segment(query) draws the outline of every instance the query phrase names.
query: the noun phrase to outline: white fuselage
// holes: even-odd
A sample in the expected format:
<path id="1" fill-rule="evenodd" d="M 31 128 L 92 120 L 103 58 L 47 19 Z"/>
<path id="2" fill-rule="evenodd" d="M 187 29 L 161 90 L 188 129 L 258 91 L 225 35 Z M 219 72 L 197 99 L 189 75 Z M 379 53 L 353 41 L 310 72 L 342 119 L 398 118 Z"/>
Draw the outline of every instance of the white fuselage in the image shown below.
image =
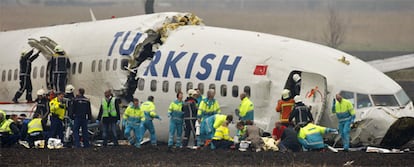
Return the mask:
<path id="1" fill-rule="evenodd" d="M 359 59 L 340 51 L 316 44 L 289 38 L 261 33 L 204 26 L 182 26 L 171 32 L 165 42 L 155 54 L 152 60 L 139 69 L 140 78 L 135 95 L 140 101 L 145 101 L 149 95 L 155 96 L 156 111 L 164 120 L 155 122 L 157 136 L 162 140 L 167 140 L 169 123 L 167 116 L 168 105 L 175 99 L 177 90 L 184 92 L 191 88 L 201 87 L 205 96 L 206 89 L 212 88 L 216 89 L 216 98 L 220 104 L 222 113 L 233 114 L 234 110 L 240 104 L 239 94 L 250 89 L 250 98 L 255 105 L 255 122 L 267 131 L 271 131 L 275 122 L 279 117 L 279 113 L 275 113 L 275 108 L 291 72 L 298 71 L 321 77 L 311 81 L 314 77 L 302 78 L 302 90 L 305 101 L 320 107 L 321 118 L 318 123 L 327 127 L 336 128 L 337 122 L 335 115 L 330 112 L 331 104 L 335 94 L 341 91 L 349 91 L 358 94 L 374 94 L 393 95 L 402 90 L 398 84 L 385 75 Z M 95 117 L 105 90 L 110 89 L 118 90 L 122 88 L 127 78 L 128 72 L 121 69 L 121 59 L 128 59 L 133 52 L 136 45 L 145 39 L 144 30 L 160 28 L 166 17 L 170 18 L 179 13 L 161 13 L 157 14 L 90 22 L 5 32 L 0 32 L 0 55 L 2 59 L 0 65 L 0 101 L 10 101 L 19 87 L 18 71 L 19 56 L 21 51 L 28 48 L 27 39 L 45 36 L 51 38 L 64 48 L 72 64 L 68 83 L 73 84 L 77 88 L 85 88 L 87 95 L 91 100 Z M 33 62 L 32 69 L 32 81 L 34 90 L 46 88 L 45 73 L 47 59 L 42 56 Z M 404 109 L 400 109 L 399 115 L 389 123 L 383 125 L 386 129 L 378 133 L 383 135 L 391 124 L 400 117 L 414 117 L 411 100 Z M 316 86 L 323 92 L 319 101 L 311 101 L 310 97 L 306 98 L 305 94 Z M 256 67 L 262 65 L 267 66 L 267 72 L 262 75 L 254 74 Z M 367 115 L 362 116 L 357 108 L 357 121 L 363 119 Z M 379 144 L 379 142 L 365 141 L 366 139 L 360 139 L 362 143 Z M 349 66 L 339 60 L 343 57 L 349 62 Z M 312 83 L 325 83 L 316 85 Z M 381 123 L 381 117 L 377 123 Z"/>

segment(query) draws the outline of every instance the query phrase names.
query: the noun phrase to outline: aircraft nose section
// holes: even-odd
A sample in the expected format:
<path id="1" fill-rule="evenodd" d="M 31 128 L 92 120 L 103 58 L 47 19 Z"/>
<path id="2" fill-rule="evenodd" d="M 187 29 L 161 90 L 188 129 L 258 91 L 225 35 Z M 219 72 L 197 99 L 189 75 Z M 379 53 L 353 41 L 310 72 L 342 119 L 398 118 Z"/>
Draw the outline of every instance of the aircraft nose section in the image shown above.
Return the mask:
<path id="1" fill-rule="evenodd" d="M 391 125 L 380 144 L 382 146 L 393 148 L 397 148 L 400 147 L 405 144 L 412 139 L 413 139 L 414 135 L 414 118 L 412 117 L 404 117 L 400 118 Z"/>

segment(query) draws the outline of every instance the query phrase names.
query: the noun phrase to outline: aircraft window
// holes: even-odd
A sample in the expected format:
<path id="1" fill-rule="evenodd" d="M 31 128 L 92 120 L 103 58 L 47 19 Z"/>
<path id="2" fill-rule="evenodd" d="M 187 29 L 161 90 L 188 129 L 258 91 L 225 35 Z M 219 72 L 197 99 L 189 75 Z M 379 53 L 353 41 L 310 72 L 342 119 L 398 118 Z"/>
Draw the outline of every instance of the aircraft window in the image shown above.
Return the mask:
<path id="1" fill-rule="evenodd" d="M 199 83 L 198 85 L 198 89 L 199 89 L 201 95 L 205 94 L 204 93 L 204 84 L 203 83 Z"/>
<path id="2" fill-rule="evenodd" d="M 223 84 L 224 85 L 221 85 L 220 89 L 221 91 L 220 92 L 222 97 L 223 95 L 223 97 L 227 96 L 227 86 Z"/>
<path id="3" fill-rule="evenodd" d="M 33 78 L 36 79 L 37 77 L 37 69 L 39 68 L 35 67 L 34 66 L 33 73 Z"/>
<path id="4" fill-rule="evenodd" d="M 82 67 L 83 63 L 81 62 L 79 62 L 78 67 L 78 74 L 81 74 L 82 72 Z"/>
<path id="5" fill-rule="evenodd" d="M 373 101 L 376 107 L 377 106 L 398 106 L 398 103 L 394 95 L 371 95 Z"/>
<path id="6" fill-rule="evenodd" d="M 45 72 L 45 66 L 41 66 L 40 71 L 40 78 L 44 78 Z"/>
<path id="7" fill-rule="evenodd" d="M 250 86 L 245 86 L 244 89 L 244 91 L 247 95 L 249 98 L 251 95 L 251 90 Z"/>
<path id="8" fill-rule="evenodd" d="M 98 72 L 101 72 L 102 70 L 102 60 L 99 60 L 98 63 Z"/>
<path id="9" fill-rule="evenodd" d="M 234 97 L 238 97 L 239 91 L 238 86 L 233 86 L 232 89 L 232 96 Z"/>
<path id="10" fill-rule="evenodd" d="M 168 92 L 169 84 L 169 82 L 167 81 L 163 81 L 162 88 L 163 92 Z"/>
<path id="11" fill-rule="evenodd" d="M 156 91 L 156 87 L 157 81 L 155 80 L 151 80 L 150 88 L 152 92 L 153 90 L 153 92 Z"/>
<path id="12" fill-rule="evenodd" d="M 182 83 L 179 81 L 178 80 L 175 84 L 175 91 L 176 93 L 181 92 L 182 88 Z"/>
<path id="13" fill-rule="evenodd" d="M 17 80 L 18 76 L 19 76 L 19 72 L 18 69 L 15 69 L 14 71 L 14 75 L 13 79 L 16 80 Z"/>
<path id="14" fill-rule="evenodd" d="M 130 60 L 126 59 L 122 59 L 120 65 L 122 70 L 126 70 L 126 66 L 127 68 L 129 63 L 128 61 Z"/>
<path id="15" fill-rule="evenodd" d="M 2 81 L 4 82 L 6 78 L 6 71 L 4 69 L 2 72 Z"/>
<path id="16" fill-rule="evenodd" d="M 410 101 L 410 99 L 406 93 L 402 88 L 400 91 L 396 93 L 396 95 L 401 104 L 399 105 L 403 106 L 407 105 Z"/>
<path id="17" fill-rule="evenodd" d="M 140 91 L 144 90 L 145 80 L 142 78 L 141 77 L 138 81 L 138 88 Z"/>
<path id="18" fill-rule="evenodd" d="M 117 59 L 114 59 L 113 64 L 113 70 L 115 71 L 117 68 Z"/>
<path id="19" fill-rule="evenodd" d="M 11 81 L 12 77 L 12 72 L 11 68 L 8 72 L 8 81 Z"/>
<path id="20" fill-rule="evenodd" d="M 187 93 L 189 91 L 187 90 L 193 89 L 193 83 L 192 82 L 188 82 L 186 88 Z"/>
<path id="21" fill-rule="evenodd" d="M 367 94 L 361 94 L 357 93 L 357 106 L 358 110 L 360 108 L 371 107 L 372 105 L 372 103 Z"/>
<path id="22" fill-rule="evenodd" d="M 71 66 L 72 71 L 72 75 L 76 73 L 76 63 L 77 62 L 73 63 L 72 68 Z"/>
<path id="23" fill-rule="evenodd" d="M 215 84 L 210 84 L 209 86 L 209 90 L 210 89 L 216 90 L 216 88 Z"/>
<path id="24" fill-rule="evenodd" d="M 355 107 L 355 99 L 354 92 L 346 91 L 341 91 L 339 94 L 344 98 L 351 101 L 351 102 Z"/>
<path id="25" fill-rule="evenodd" d="M 96 60 L 93 60 L 92 62 L 91 71 L 94 72 L 95 72 L 96 62 Z"/>
<path id="26" fill-rule="evenodd" d="M 110 67 L 110 59 L 107 59 L 106 62 L 105 70 L 108 71 L 109 71 Z"/>

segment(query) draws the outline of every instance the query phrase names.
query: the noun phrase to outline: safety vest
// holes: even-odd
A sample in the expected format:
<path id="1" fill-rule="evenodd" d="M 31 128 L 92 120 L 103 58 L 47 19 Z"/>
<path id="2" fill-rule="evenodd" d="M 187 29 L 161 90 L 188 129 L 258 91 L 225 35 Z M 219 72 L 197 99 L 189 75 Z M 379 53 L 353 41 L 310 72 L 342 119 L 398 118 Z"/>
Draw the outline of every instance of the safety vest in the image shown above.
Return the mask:
<path id="1" fill-rule="evenodd" d="M 217 128 L 212 139 L 215 140 L 224 140 L 233 141 L 233 140 L 229 135 L 229 131 L 228 127 L 224 126 L 219 126 L 221 127 Z"/>
<path id="2" fill-rule="evenodd" d="M 136 107 L 132 105 L 131 105 L 129 106 L 128 106 L 124 113 L 123 118 L 125 120 L 129 123 L 140 123 L 140 122 L 145 120 L 145 116 L 143 111 L 139 108 L 141 107 Z"/>
<path id="3" fill-rule="evenodd" d="M 306 141 L 307 146 L 312 149 L 323 148 L 324 146 L 323 137 L 321 136 L 325 133 L 326 129 L 325 127 L 320 126 L 310 123 L 308 123 L 305 127 L 301 128 L 298 134 L 298 138 Z"/>
<path id="4" fill-rule="evenodd" d="M 184 113 L 182 111 L 183 102 L 181 101 L 176 100 L 172 102 L 169 107 L 168 113 L 171 117 L 172 120 L 181 121 L 183 120 Z"/>
<path id="5" fill-rule="evenodd" d="M 140 109 L 144 112 L 146 120 L 150 120 L 154 118 L 158 118 L 159 117 L 155 111 L 156 108 L 154 103 L 150 101 L 145 101 L 147 102 L 142 103 Z"/>
<path id="6" fill-rule="evenodd" d="M 33 118 L 35 119 L 31 120 L 27 126 L 28 126 L 28 132 L 29 134 L 33 132 L 39 132 L 43 131 L 42 123 L 42 119 L 40 118 Z"/>
<path id="7" fill-rule="evenodd" d="M 55 115 L 57 115 L 60 120 L 63 120 L 65 115 L 65 109 L 59 107 L 61 103 L 59 102 L 57 97 L 53 99 L 51 99 L 53 100 L 49 102 L 50 108 L 50 112 Z"/>
<path id="8" fill-rule="evenodd" d="M 0 123 L 0 132 L 2 133 L 6 133 L 13 134 L 12 130 L 11 132 L 10 126 L 13 121 L 14 120 L 9 119 L 8 120 L 4 120 L 4 121 Z"/>
<path id="9" fill-rule="evenodd" d="M 210 116 L 215 114 L 219 114 L 221 111 L 220 106 L 217 100 L 214 99 L 210 100 L 207 98 L 206 98 L 202 100 L 198 109 L 197 118 L 203 118 L 203 119 Z"/>
<path id="10" fill-rule="evenodd" d="M 280 121 L 283 123 L 288 123 L 289 121 L 289 116 L 293 109 L 295 103 L 293 99 L 291 99 L 287 101 L 281 100 L 279 100 L 275 111 L 280 112 Z"/>
<path id="11" fill-rule="evenodd" d="M 247 131 L 247 126 L 243 126 L 243 128 L 242 129 L 237 131 L 237 135 L 239 138 L 239 140 L 243 140 L 245 135 Z"/>
<path id="12" fill-rule="evenodd" d="M 336 101 L 335 106 L 335 112 L 339 122 L 347 121 L 352 119 L 353 118 L 351 117 L 355 115 L 355 111 L 352 104 L 349 100 L 343 98 L 341 101 L 341 102 Z"/>
<path id="13" fill-rule="evenodd" d="M 253 104 L 248 97 L 245 97 L 241 102 L 239 107 L 239 111 L 240 111 L 239 115 L 242 121 L 243 120 L 254 120 L 254 106 Z"/>
<path id="14" fill-rule="evenodd" d="M 102 117 L 116 117 L 117 115 L 116 109 L 115 106 L 115 98 L 111 98 L 110 103 L 109 101 L 109 105 L 106 99 L 104 97 L 102 100 L 102 108 L 103 110 Z"/>
<path id="15" fill-rule="evenodd" d="M 227 115 L 220 114 L 216 114 L 215 117 L 213 127 L 215 129 L 219 128 L 226 120 L 227 119 Z"/>

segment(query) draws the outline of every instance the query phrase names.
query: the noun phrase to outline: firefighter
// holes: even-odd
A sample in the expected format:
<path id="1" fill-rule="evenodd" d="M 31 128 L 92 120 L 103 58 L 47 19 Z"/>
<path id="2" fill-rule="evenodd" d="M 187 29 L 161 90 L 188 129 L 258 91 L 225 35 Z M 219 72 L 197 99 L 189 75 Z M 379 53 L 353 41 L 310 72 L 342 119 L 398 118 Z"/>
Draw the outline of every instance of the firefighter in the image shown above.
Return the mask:
<path id="1" fill-rule="evenodd" d="M 117 129 L 116 125 L 119 125 L 120 121 L 120 119 L 119 100 L 112 96 L 111 90 L 107 90 L 104 92 L 105 98 L 102 99 L 102 100 L 98 116 L 96 122 L 97 123 L 99 124 L 101 120 L 103 125 L 102 128 L 103 145 L 107 147 L 107 139 L 109 131 L 110 129 L 114 141 L 114 145 L 118 147 L 117 133 Z"/>
<path id="2" fill-rule="evenodd" d="M 127 107 L 123 116 L 123 125 L 125 128 L 124 133 L 125 137 L 129 140 L 130 145 L 135 145 L 136 149 L 141 147 L 141 134 L 140 129 L 142 128 L 141 125 L 142 122 L 145 121 L 145 116 L 144 112 L 140 109 L 139 102 L 138 98 L 133 98 L 133 103 Z M 131 130 L 135 133 L 135 137 L 131 137 L 130 134 Z"/>
<path id="3" fill-rule="evenodd" d="M 172 102 L 171 103 L 168 110 L 168 116 L 170 119 L 169 132 L 168 147 L 170 150 L 173 146 L 174 140 L 174 135 L 176 135 L 176 147 L 178 148 L 182 148 L 181 138 L 182 134 L 183 126 L 183 117 L 184 117 L 182 109 L 183 103 L 183 94 L 182 92 L 178 92 L 176 96 L 177 99 Z"/>
<path id="4" fill-rule="evenodd" d="M 253 121 L 254 119 L 254 106 L 253 104 L 247 96 L 248 95 L 244 92 L 240 94 L 241 104 L 240 102 L 239 108 L 235 111 L 237 116 L 239 116 L 239 120 L 244 121 L 250 120 Z"/>
<path id="5" fill-rule="evenodd" d="M 292 78 L 294 82 L 293 86 L 291 90 L 292 90 L 292 96 L 295 96 L 300 95 L 301 85 L 301 78 L 299 74 L 294 74 L 292 77 Z"/>
<path id="6" fill-rule="evenodd" d="M 45 91 L 43 89 L 39 89 L 36 94 L 37 94 L 37 98 L 35 100 L 36 104 L 36 108 L 35 113 L 41 114 L 42 118 L 46 118 L 49 113 L 49 109 L 48 100 L 45 96 Z"/>
<path id="7" fill-rule="evenodd" d="M 25 90 L 26 90 L 26 98 L 27 102 L 31 103 L 32 101 L 32 92 L 31 73 L 31 69 L 32 63 L 39 55 L 40 51 L 39 51 L 33 55 L 32 55 L 34 50 L 33 47 L 30 51 L 26 52 L 22 52 L 20 60 L 20 77 L 19 75 L 20 81 L 20 88 L 16 93 L 13 99 L 11 100 L 15 103 L 18 103 L 18 99 L 21 97 Z"/>
<path id="8" fill-rule="evenodd" d="M 76 148 L 80 148 L 81 146 L 80 144 L 79 129 L 82 128 L 82 135 L 83 147 L 86 148 L 90 146 L 89 141 L 88 126 L 87 128 L 88 122 L 92 119 L 91 110 L 91 105 L 89 99 L 84 96 L 85 92 L 84 88 L 79 88 L 77 97 L 73 100 L 72 112 L 72 116 L 70 117 L 74 118 L 73 132 L 74 140 L 74 145 Z"/>
<path id="9" fill-rule="evenodd" d="M 67 74 L 71 64 L 69 59 L 66 55 L 64 50 L 63 49 L 60 45 L 57 45 L 54 49 L 55 55 L 52 60 L 52 65 L 51 63 L 52 68 L 53 80 L 53 85 L 55 86 L 55 90 L 58 91 L 62 92 L 65 91 L 65 87 L 67 82 Z"/>
<path id="10" fill-rule="evenodd" d="M 57 92 L 57 97 L 56 97 L 49 102 L 50 108 L 51 118 L 50 116 L 51 124 L 51 125 L 48 138 L 55 138 L 56 136 L 63 141 L 63 136 L 64 138 L 63 131 L 63 122 L 66 111 L 66 106 L 64 100 L 64 93 L 62 92 Z"/>
<path id="11" fill-rule="evenodd" d="M 293 110 L 290 114 L 289 118 L 289 122 L 292 122 L 293 118 L 295 119 L 295 125 L 296 125 L 301 122 L 309 122 L 307 121 L 313 122 L 313 117 L 308 106 L 307 106 L 303 103 L 301 98 L 299 97 L 301 96 L 296 96 L 294 97 L 295 105 Z"/>
<path id="12" fill-rule="evenodd" d="M 355 112 L 354 108 L 352 104 L 349 100 L 345 99 L 340 95 L 336 93 L 336 103 L 335 101 L 333 108 L 332 106 L 332 111 L 334 114 L 335 112 L 338 119 L 338 127 L 342 140 L 344 151 L 348 151 L 349 149 L 350 133 L 351 125 L 353 124 L 355 117 Z"/>
<path id="13" fill-rule="evenodd" d="M 183 143 L 184 147 L 188 146 L 188 142 L 189 142 L 191 136 L 193 136 L 194 144 L 195 147 L 197 144 L 195 125 L 197 120 L 197 101 L 194 97 L 197 95 L 197 91 L 191 89 L 189 90 L 188 91 L 188 96 L 185 101 L 183 105 L 184 119 L 185 124 L 184 129 L 185 133 L 184 134 L 184 138 Z"/>
<path id="14" fill-rule="evenodd" d="M 155 146 L 157 145 L 157 139 L 156 137 L 154 125 L 152 121 L 153 119 L 157 119 L 161 120 L 160 116 L 154 111 L 156 111 L 156 107 L 154 103 L 154 98 L 153 96 L 149 96 L 146 102 L 142 103 L 141 106 L 141 110 L 144 112 L 145 116 L 145 120 L 142 125 L 140 130 L 141 134 L 140 136 L 142 141 L 142 137 L 143 137 L 145 132 L 148 130 L 150 134 L 150 140 L 152 145 Z"/>
<path id="15" fill-rule="evenodd" d="M 12 119 L 6 119 L 6 114 L 4 111 L 0 110 L 0 133 L 1 143 L 1 147 L 9 147 L 15 144 L 19 140 L 20 136 L 20 132 L 17 126 Z"/>
<path id="16" fill-rule="evenodd" d="M 283 125 L 288 126 L 289 126 L 289 116 L 293 109 L 295 103 L 293 99 L 292 99 L 290 95 L 290 91 L 288 89 L 284 89 L 282 92 L 282 99 L 278 101 L 276 108 L 276 112 L 279 112 L 280 114 L 280 121 Z"/>

